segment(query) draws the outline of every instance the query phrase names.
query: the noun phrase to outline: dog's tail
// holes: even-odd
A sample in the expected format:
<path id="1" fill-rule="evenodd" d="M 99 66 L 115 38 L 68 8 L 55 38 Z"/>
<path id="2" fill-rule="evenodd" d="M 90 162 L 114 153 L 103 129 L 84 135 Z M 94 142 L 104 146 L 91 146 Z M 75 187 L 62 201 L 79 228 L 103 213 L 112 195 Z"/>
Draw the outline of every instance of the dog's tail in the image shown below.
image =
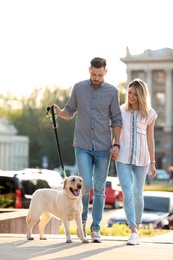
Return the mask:
<path id="1" fill-rule="evenodd" d="M 31 216 L 29 212 L 26 218 L 26 224 L 29 224 L 31 220 Z"/>

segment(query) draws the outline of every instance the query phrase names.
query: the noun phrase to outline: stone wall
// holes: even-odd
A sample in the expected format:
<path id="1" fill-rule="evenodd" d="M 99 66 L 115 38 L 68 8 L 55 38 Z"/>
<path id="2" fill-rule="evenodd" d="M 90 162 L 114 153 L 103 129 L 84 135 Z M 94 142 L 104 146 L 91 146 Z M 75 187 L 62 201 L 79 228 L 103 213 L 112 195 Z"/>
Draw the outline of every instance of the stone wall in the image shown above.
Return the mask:
<path id="1" fill-rule="evenodd" d="M 22 234 L 26 234 L 26 226 L 27 228 L 26 222 L 26 218 L 28 211 L 27 209 L 0 209 L 0 233 L 5 233 Z M 45 234 L 59 234 L 60 232 L 61 221 L 53 217 L 52 218 L 46 226 L 45 229 Z M 33 228 L 32 234 L 38 234 L 38 227 L 37 222 L 36 224 Z"/>

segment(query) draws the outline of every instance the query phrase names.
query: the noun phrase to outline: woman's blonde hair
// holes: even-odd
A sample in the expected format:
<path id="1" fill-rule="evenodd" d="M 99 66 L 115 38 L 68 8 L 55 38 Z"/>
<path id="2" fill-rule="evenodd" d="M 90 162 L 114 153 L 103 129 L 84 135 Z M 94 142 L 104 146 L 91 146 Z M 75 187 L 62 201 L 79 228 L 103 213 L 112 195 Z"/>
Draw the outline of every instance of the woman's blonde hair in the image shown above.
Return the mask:
<path id="1" fill-rule="evenodd" d="M 133 86 L 136 90 L 137 95 L 139 103 L 139 108 L 140 112 L 143 117 L 147 117 L 151 108 L 151 101 L 150 96 L 149 94 L 147 84 L 142 80 L 137 78 L 133 80 L 129 83 L 127 90 L 125 105 L 125 110 L 128 111 L 131 109 L 130 106 L 128 99 L 128 94 L 129 88 Z"/>

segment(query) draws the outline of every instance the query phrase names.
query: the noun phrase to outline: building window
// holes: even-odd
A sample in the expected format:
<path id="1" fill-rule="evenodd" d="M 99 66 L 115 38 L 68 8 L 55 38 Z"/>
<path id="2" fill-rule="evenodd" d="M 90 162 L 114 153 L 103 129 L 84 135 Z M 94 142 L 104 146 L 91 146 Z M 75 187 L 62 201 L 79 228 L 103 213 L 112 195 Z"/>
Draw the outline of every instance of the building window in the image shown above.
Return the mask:
<path id="1" fill-rule="evenodd" d="M 158 117 L 156 121 L 156 126 L 160 128 L 164 128 L 165 124 L 165 104 L 166 102 L 165 97 L 166 99 L 165 92 L 165 72 L 162 70 L 157 70 L 153 71 L 153 81 L 152 90 L 153 88 L 152 103 L 153 107 L 155 108 L 158 115 Z"/>
<path id="2" fill-rule="evenodd" d="M 163 71 L 155 71 L 154 74 L 154 83 L 158 85 L 163 85 L 161 86 L 165 85 L 165 72 Z"/>
<path id="3" fill-rule="evenodd" d="M 155 102 L 156 111 L 158 115 L 158 117 L 156 121 L 156 126 L 159 127 L 163 128 L 165 125 L 165 93 L 163 92 L 156 92 L 155 96 L 157 97 L 155 98 L 154 102 L 155 100 L 154 104 Z"/>
<path id="4" fill-rule="evenodd" d="M 146 79 L 145 74 L 145 72 L 143 71 L 133 71 L 132 73 L 132 77 L 133 79 L 138 78 L 144 80 L 142 81 L 146 81 L 145 77 Z"/>
<path id="5" fill-rule="evenodd" d="M 157 100 L 156 104 L 159 106 L 165 106 L 165 93 L 161 92 L 158 92 L 156 95 Z"/>

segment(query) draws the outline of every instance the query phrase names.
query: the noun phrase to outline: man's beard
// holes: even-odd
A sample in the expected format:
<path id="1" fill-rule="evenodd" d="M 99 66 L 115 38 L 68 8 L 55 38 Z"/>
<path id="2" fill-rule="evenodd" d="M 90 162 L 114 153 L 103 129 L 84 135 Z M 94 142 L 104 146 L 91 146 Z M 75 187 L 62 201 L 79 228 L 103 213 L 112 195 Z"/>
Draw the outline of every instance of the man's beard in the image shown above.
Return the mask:
<path id="1" fill-rule="evenodd" d="M 92 85 L 97 88 L 101 86 L 100 85 L 104 82 L 102 81 L 98 81 L 94 80 L 94 81 L 91 80 Z"/>

